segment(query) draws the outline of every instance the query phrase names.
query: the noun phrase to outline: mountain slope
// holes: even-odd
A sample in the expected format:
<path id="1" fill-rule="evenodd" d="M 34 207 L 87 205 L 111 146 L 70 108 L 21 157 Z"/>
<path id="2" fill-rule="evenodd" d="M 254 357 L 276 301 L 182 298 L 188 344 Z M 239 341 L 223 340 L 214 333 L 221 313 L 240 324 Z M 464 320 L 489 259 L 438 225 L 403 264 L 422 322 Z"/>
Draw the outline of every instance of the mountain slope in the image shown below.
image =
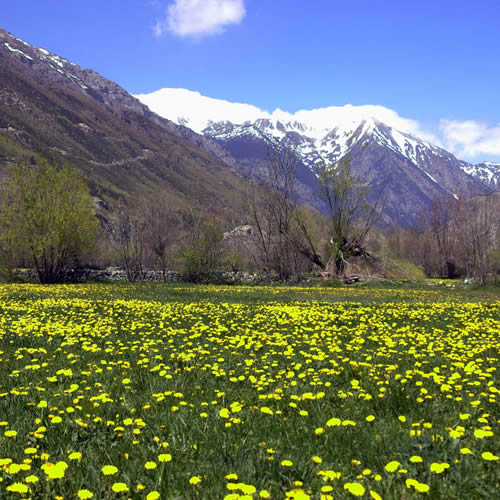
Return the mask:
<path id="1" fill-rule="evenodd" d="M 181 203 L 188 204 L 200 196 L 210 198 L 214 206 L 240 205 L 246 181 L 241 172 L 222 160 L 227 155 L 216 144 L 186 128 L 175 124 L 158 116 L 116 84 L 102 77 L 93 71 L 84 69 L 43 49 L 36 48 L 0 29 L 0 165 L 14 161 L 22 155 L 37 153 L 48 154 L 52 153 L 70 161 L 85 172 L 94 195 L 107 200 L 126 195 L 140 195 L 160 189 L 166 189 Z"/>
<path id="2" fill-rule="evenodd" d="M 480 194 L 500 186 L 500 168 L 494 164 L 473 165 L 459 160 L 450 153 L 418 137 L 415 133 L 420 133 L 417 123 L 402 118 L 392 111 L 379 106 L 333 107 L 291 114 L 278 110 L 270 114 L 250 105 L 236 104 L 204 97 L 198 93 L 179 89 L 163 89 L 152 94 L 136 96 L 144 103 L 163 116 L 190 127 L 216 142 L 234 158 L 243 171 L 261 176 L 265 165 L 267 147 L 284 139 L 294 145 L 299 165 L 299 199 L 321 209 L 321 202 L 315 193 L 316 183 L 312 170 L 319 161 L 334 165 L 348 153 L 351 157 L 355 173 L 371 187 L 372 198 L 377 197 L 383 189 L 383 197 L 387 200 L 384 218 L 386 223 L 413 226 L 418 224 L 420 211 L 430 204 L 433 198 L 444 195 L 458 196 Z"/>

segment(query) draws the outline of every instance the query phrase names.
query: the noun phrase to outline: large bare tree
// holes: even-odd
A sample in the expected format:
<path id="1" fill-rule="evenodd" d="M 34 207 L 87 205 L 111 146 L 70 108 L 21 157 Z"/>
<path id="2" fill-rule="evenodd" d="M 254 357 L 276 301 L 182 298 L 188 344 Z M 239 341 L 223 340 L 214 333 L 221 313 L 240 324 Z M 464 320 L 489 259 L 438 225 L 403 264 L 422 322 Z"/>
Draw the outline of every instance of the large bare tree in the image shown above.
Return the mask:
<path id="1" fill-rule="evenodd" d="M 294 192 L 296 181 L 296 156 L 293 146 L 284 138 L 283 140 L 268 147 L 266 166 L 264 176 L 265 185 L 255 183 L 248 199 L 249 221 L 255 229 L 255 243 L 258 250 L 258 259 L 265 270 L 277 272 L 280 279 L 285 280 L 289 279 L 294 272 L 294 251 L 291 236 L 295 207 Z"/>
<path id="2" fill-rule="evenodd" d="M 480 284 L 485 284 L 492 269 L 491 262 L 491 255 L 496 249 L 496 237 L 500 224 L 499 205 L 498 196 L 494 193 L 477 197 L 461 204 L 457 212 L 456 224 L 460 235 L 460 244 L 463 250 L 466 270 L 468 275 L 477 279 Z"/>
<path id="3" fill-rule="evenodd" d="M 119 260 L 121 265 L 125 269 L 128 281 L 135 281 L 143 277 L 144 271 L 145 248 L 144 239 L 146 224 L 144 217 L 140 210 L 136 207 L 127 206 L 122 202 L 113 215 L 112 226 L 112 230 L 113 236 L 118 248 Z"/>
<path id="4" fill-rule="evenodd" d="M 452 279 L 456 277 L 456 225 L 454 222 L 457 214 L 458 202 L 456 198 L 448 194 L 444 194 L 441 196 L 434 198 L 429 209 L 425 212 L 424 221 L 426 228 L 433 236 L 438 249 L 441 262 L 441 273 L 446 275 L 446 277 Z"/>
<path id="5" fill-rule="evenodd" d="M 159 193 L 149 197 L 142 202 L 140 206 L 140 216 L 144 223 L 143 226 L 142 236 L 145 246 L 150 252 L 153 258 L 153 267 L 159 267 L 162 273 L 163 280 L 166 281 L 167 276 L 169 251 L 178 234 L 180 224 L 178 215 L 174 211 L 166 193 Z"/>

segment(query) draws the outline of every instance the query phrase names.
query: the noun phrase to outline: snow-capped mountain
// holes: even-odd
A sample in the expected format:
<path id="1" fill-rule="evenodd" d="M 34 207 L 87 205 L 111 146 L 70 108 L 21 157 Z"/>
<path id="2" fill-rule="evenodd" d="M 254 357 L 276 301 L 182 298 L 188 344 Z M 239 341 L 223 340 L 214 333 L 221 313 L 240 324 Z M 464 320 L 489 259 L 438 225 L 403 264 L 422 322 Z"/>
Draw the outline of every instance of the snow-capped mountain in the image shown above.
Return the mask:
<path id="1" fill-rule="evenodd" d="M 287 136 L 295 137 L 295 145 L 302 161 L 310 167 L 320 160 L 335 164 L 358 143 L 368 140 L 373 140 L 407 159 L 422 169 L 433 180 L 430 164 L 439 158 L 459 163 L 464 172 L 495 188 L 500 186 L 500 164 L 489 162 L 473 164 L 457 159 L 450 153 L 432 142 L 440 143 L 438 138 L 420 129 L 416 121 L 400 117 L 396 112 L 381 106 L 354 106 L 330 107 L 308 111 L 299 111 L 293 114 L 279 110 L 269 113 L 249 104 L 233 103 L 203 96 L 199 93 L 183 89 L 163 89 L 149 94 L 143 94 L 135 96 L 159 115 L 191 129 L 198 133 L 223 142 L 239 137 L 247 137 L 281 139 Z"/>
<path id="2" fill-rule="evenodd" d="M 268 146 L 284 138 L 293 143 L 297 151 L 298 171 L 297 197 L 299 202 L 323 209 L 312 166 L 320 160 L 332 165 L 348 153 L 352 159 L 354 172 L 371 187 L 372 197 L 383 191 L 385 200 L 384 223 L 411 226 L 418 224 L 419 214 L 436 196 L 484 193 L 499 186 L 500 165 L 492 163 L 472 164 L 459 160 L 436 144 L 435 138 L 425 133 L 415 121 L 403 118 L 393 111 L 380 106 L 343 106 L 291 113 L 279 110 L 269 113 L 254 106 L 207 98 L 197 93 L 179 89 L 165 89 L 148 95 L 132 96 L 117 84 L 44 49 L 35 47 L 0 28 L 0 133 L 8 146 L 0 146 L 0 163 L 15 161 L 15 155 L 51 150 L 64 156 L 90 175 L 91 183 L 112 197 L 118 192 L 132 192 L 170 185 L 185 192 L 189 191 L 193 180 L 211 188 L 214 197 L 238 197 L 246 181 L 241 173 L 262 178 L 266 166 Z"/>
<path id="3" fill-rule="evenodd" d="M 294 146 L 299 162 L 299 199 L 321 209 L 320 202 L 315 194 L 316 182 L 311 168 L 320 161 L 333 165 L 348 153 L 352 158 L 354 171 L 372 187 L 372 195 L 384 188 L 388 199 L 386 222 L 414 225 L 418 222 L 419 213 L 435 197 L 446 193 L 455 197 L 481 193 L 500 187 L 500 166 L 492 163 L 472 164 L 460 160 L 444 149 L 433 144 L 438 139 L 422 131 L 417 122 L 400 117 L 396 112 L 381 106 L 355 106 L 331 107 L 307 111 L 299 111 L 293 114 L 278 110 L 270 113 L 253 106 L 204 97 L 198 93 L 182 89 L 163 89 L 153 93 L 135 96 L 159 115 L 192 129 L 216 142 L 234 158 L 242 170 L 257 176 L 262 173 L 265 166 L 267 146 L 285 138 Z"/>

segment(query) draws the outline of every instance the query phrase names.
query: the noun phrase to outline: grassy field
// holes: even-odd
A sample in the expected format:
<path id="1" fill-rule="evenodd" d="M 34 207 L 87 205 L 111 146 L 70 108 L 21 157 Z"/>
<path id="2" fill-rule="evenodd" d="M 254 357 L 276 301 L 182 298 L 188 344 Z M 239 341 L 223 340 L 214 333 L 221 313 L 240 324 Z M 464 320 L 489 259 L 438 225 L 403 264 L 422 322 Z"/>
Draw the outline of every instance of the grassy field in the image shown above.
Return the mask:
<path id="1" fill-rule="evenodd" d="M 0 498 L 66 499 L 155 498 L 231 499 L 284 498 L 463 499 L 498 498 L 500 483 L 500 308 L 498 290 L 481 291 L 436 284 L 421 286 L 386 284 L 384 288 L 317 288 L 163 285 L 93 284 L 60 286 L 0 285 Z"/>

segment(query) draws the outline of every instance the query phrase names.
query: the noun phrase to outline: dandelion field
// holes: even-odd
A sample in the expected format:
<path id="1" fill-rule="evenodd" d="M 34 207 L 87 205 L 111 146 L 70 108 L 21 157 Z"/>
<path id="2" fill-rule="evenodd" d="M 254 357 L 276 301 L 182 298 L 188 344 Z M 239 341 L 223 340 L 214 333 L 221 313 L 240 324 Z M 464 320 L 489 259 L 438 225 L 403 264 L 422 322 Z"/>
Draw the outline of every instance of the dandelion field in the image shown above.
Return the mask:
<path id="1" fill-rule="evenodd" d="M 166 285 L 66 285 L 0 285 L 0 498 L 67 499 L 148 498 L 238 499 L 277 498 L 371 498 L 375 499 L 452 498 L 498 498 L 500 485 L 500 304 L 495 293 L 478 294 L 445 289 L 318 289 Z"/>

